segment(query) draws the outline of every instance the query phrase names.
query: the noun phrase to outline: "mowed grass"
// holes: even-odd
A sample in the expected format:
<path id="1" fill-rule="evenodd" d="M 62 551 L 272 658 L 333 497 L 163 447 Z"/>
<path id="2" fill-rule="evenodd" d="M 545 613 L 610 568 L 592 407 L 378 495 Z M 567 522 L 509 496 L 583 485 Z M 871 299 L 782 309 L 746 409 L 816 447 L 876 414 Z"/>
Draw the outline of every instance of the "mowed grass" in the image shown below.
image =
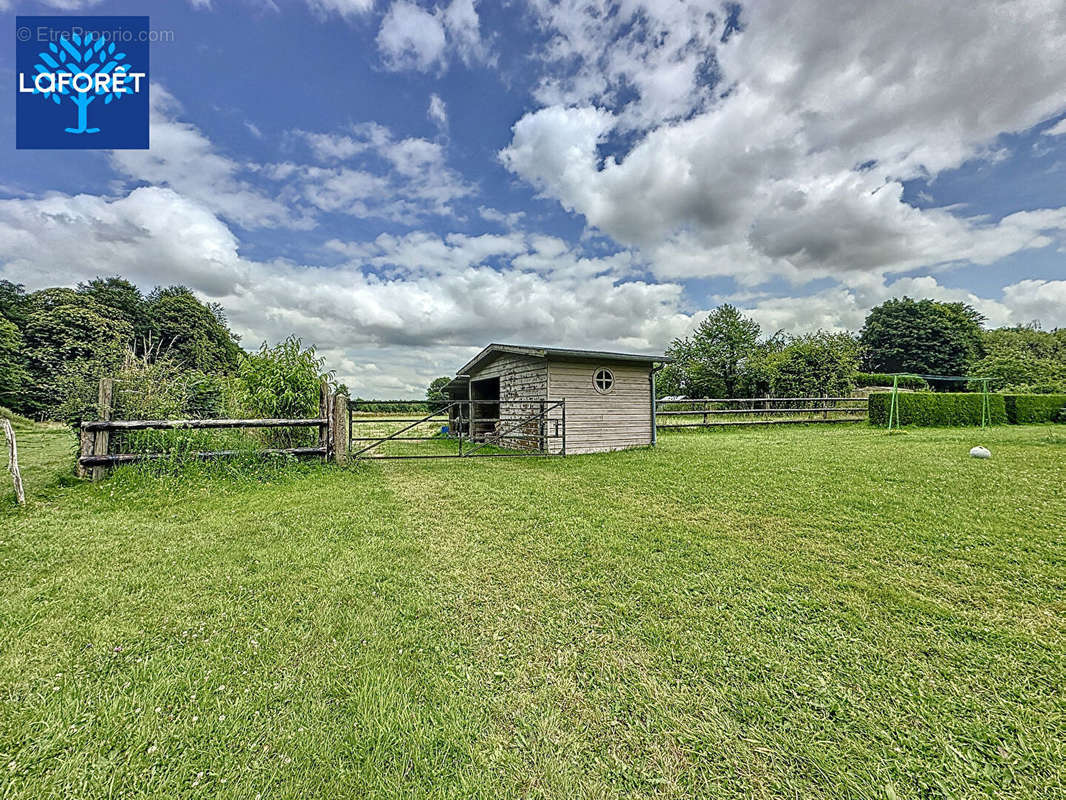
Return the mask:
<path id="1" fill-rule="evenodd" d="M 376 462 L 342 470 L 319 466 L 257 472 L 206 470 L 158 479 L 123 470 L 106 483 L 67 485 L 59 476 L 71 447 L 65 434 L 20 432 L 31 505 L 0 509 L 0 794 L 4 797 L 553 797 L 1062 797 L 1066 791 L 1066 428 L 1049 426 L 914 431 L 894 436 L 860 425 L 664 434 L 657 449 L 559 459 Z M 988 462 L 967 457 L 974 443 L 993 450 Z"/>

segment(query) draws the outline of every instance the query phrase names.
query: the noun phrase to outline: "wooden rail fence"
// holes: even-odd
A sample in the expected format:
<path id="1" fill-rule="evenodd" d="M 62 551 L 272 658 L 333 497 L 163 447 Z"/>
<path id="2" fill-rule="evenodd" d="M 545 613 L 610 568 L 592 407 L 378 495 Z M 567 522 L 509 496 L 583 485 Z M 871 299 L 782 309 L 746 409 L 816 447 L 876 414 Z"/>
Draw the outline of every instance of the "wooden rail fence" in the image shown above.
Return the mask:
<path id="1" fill-rule="evenodd" d="M 868 416 L 866 399 L 851 397 L 758 397 L 754 398 L 704 398 L 657 400 L 655 410 L 656 426 L 659 430 L 737 425 L 757 425 L 811 423 L 835 423 L 865 421 Z M 666 422 L 660 421 L 665 416 Z"/>
<path id="2" fill-rule="evenodd" d="M 319 457 L 343 464 L 348 458 L 348 424 L 347 397 L 331 394 L 324 383 L 320 393 L 319 416 L 311 418 L 193 419 L 111 420 L 113 381 L 106 378 L 100 381 L 98 403 L 100 419 L 80 423 L 79 475 L 92 475 L 94 482 L 102 479 L 110 468 L 117 465 L 169 458 L 170 452 L 154 451 L 121 452 L 126 440 L 121 434 L 132 431 L 169 431 L 275 429 L 317 428 L 317 443 L 311 446 L 265 447 L 255 449 L 256 455 L 287 455 L 297 457 Z M 182 451 L 183 458 L 212 459 L 238 455 L 245 451 L 234 449 Z"/>

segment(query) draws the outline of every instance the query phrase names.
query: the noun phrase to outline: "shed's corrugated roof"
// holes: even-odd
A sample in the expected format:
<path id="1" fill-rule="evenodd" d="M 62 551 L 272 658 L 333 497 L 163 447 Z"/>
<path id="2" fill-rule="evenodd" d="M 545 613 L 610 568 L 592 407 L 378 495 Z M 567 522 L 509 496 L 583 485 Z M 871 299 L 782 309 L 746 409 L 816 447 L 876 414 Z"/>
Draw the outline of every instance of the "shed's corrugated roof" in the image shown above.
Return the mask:
<path id="1" fill-rule="evenodd" d="M 662 355 L 637 354 L 590 350 L 526 346 L 493 343 L 488 345 L 476 356 L 456 372 L 461 376 L 469 373 L 485 361 L 499 353 L 508 353 L 545 358 L 572 359 L 591 359 L 609 361 L 624 361 L 649 363 L 654 362 L 668 363 L 673 360 Z"/>

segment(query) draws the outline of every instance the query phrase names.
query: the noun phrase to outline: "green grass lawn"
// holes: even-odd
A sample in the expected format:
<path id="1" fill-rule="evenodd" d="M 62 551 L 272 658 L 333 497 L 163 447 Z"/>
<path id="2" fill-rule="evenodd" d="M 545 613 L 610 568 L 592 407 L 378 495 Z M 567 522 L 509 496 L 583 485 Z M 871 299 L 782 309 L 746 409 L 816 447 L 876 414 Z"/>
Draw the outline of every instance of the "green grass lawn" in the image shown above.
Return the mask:
<path id="1" fill-rule="evenodd" d="M 559 459 L 381 462 L 341 470 L 319 465 L 251 473 L 219 467 L 156 479 L 127 469 L 97 486 L 65 479 L 72 443 L 64 431 L 20 430 L 30 506 L 15 509 L 6 482 L 0 502 L 0 797 L 489 797 L 1064 797 L 1066 788 L 1066 427 L 1004 426 L 989 431 L 924 429 L 894 436 L 860 425 L 714 431 L 663 435 L 657 449 Z M 993 450 L 988 462 L 967 457 L 974 443 Z"/>

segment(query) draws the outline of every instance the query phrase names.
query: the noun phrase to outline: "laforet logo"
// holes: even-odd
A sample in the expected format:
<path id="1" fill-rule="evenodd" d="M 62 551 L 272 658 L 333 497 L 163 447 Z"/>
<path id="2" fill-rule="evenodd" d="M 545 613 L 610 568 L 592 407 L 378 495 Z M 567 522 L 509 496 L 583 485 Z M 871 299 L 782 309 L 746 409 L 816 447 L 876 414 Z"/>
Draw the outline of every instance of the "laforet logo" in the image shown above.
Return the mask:
<path id="1" fill-rule="evenodd" d="M 16 147 L 22 149 L 148 149 L 148 116 L 149 38 L 147 17 L 18 17 L 16 24 L 17 100 Z"/>

